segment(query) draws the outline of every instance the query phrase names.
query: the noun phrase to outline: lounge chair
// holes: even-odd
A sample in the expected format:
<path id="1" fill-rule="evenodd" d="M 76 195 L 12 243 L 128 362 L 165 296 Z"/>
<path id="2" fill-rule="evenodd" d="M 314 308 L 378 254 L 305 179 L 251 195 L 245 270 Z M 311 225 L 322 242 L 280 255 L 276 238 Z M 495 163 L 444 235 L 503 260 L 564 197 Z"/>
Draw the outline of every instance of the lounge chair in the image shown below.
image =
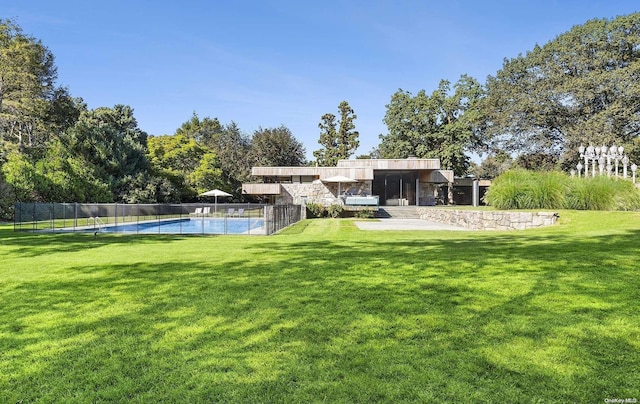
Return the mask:
<path id="1" fill-rule="evenodd" d="M 237 214 L 238 217 L 242 217 L 244 214 L 244 210 L 243 208 L 239 208 Z"/>
<path id="2" fill-rule="evenodd" d="M 204 207 L 202 212 L 203 216 L 206 216 L 210 215 L 210 207 Z"/>
<path id="3" fill-rule="evenodd" d="M 196 208 L 194 212 L 190 215 L 197 216 L 201 216 L 203 211 L 203 208 Z"/>
<path id="4" fill-rule="evenodd" d="M 233 216 L 235 212 L 235 209 L 233 208 L 229 208 L 228 211 L 227 216 Z"/>

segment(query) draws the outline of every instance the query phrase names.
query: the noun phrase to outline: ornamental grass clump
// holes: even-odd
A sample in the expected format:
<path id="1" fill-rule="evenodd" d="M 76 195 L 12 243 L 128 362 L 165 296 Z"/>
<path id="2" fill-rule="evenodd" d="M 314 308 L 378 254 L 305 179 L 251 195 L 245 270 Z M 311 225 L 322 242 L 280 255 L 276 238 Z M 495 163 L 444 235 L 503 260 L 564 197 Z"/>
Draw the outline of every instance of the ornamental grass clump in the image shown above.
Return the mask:
<path id="1" fill-rule="evenodd" d="M 575 178 L 569 182 L 569 187 L 566 207 L 570 209 L 587 210 L 615 210 L 615 183 L 608 178 L 602 177 L 596 177 L 594 178 Z"/>
<path id="2" fill-rule="evenodd" d="M 497 177 L 485 195 L 485 201 L 486 203 L 499 209 L 519 209 L 521 200 L 525 198 L 527 191 L 529 173 L 525 170 L 510 170 Z"/>
<path id="3" fill-rule="evenodd" d="M 561 172 L 538 172 L 523 170 L 511 170 L 496 178 L 485 196 L 486 203 L 499 209 L 565 209 L 588 210 L 640 210 L 640 191 L 629 180 L 618 178 L 612 178 L 603 176 L 582 178 L 570 177 L 566 174 Z"/>
<path id="4" fill-rule="evenodd" d="M 512 170 L 503 174 L 496 179 L 485 195 L 485 201 L 490 205 L 500 209 L 552 209 L 564 206 L 566 185 L 568 178 L 564 174 L 555 172 L 547 173 L 522 170 Z"/>
<path id="5" fill-rule="evenodd" d="M 565 196 L 568 178 L 565 174 L 558 172 L 531 172 L 529 179 L 529 183 L 527 187 L 528 192 L 524 194 L 521 200 L 521 209 L 556 209 L 565 205 Z"/>
<path id="6" fill-rule="evenodd" d="M 629 181 L 624 180 L 614 181 L 615 185 L 615 209 L 624 211 L 640 210 L 640 189 L 637 188 Z"/>
<path id="7" fill-rule="evenodd" d="M 640 191 L 628 180 L 612 178 L 602 176 L 593 178 L 571 178 L 569 182 L 569 187 L 567 193 L 567 202 L 565 207 L 569 209 L 588 210 L 640 210 Z"/>

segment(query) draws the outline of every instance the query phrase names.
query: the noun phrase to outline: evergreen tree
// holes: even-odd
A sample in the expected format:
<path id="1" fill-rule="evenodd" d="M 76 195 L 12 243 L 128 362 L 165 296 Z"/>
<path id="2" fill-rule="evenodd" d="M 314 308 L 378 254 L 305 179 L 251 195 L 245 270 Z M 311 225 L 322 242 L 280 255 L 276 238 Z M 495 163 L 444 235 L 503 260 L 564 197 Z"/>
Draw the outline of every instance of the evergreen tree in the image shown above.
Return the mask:
<path id="1" fill-rule="evenodd" d="M 355 130 L 355 126 L 354 122 L 357 117 L 347 101 L 342 101 L 338 107 L 340 114 L 340 119 L 338 129 L 335 115 L 330 113 L 325 114 L 321 117 L 321 121 L 318 125 L 321 131 L 320 137 L 318 142 L 323 148 L 313 152 L 314 157 L 319 165 L 328 166 L 336 166 L 339 159 L 347 159 L 354 154 L 359 145 L 359 133 Z"/>

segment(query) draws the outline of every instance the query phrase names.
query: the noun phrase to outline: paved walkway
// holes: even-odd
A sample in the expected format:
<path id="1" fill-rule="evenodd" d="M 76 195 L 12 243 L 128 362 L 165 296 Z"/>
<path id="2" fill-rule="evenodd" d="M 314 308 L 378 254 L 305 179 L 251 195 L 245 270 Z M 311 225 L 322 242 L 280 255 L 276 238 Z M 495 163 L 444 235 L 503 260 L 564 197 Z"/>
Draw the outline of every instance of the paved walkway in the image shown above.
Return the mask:
<path id="1" fill-rule="evenodd" d="M 471 230 L 463 227 L 450 225 L 419 219 L 402 219 L 384 218 L 384 219 L 365 221 L 354 221 L 355 225 L 361 230 L 371 230 L 375 231 L 390 230 L 442 230 L 469 231 Z"/>

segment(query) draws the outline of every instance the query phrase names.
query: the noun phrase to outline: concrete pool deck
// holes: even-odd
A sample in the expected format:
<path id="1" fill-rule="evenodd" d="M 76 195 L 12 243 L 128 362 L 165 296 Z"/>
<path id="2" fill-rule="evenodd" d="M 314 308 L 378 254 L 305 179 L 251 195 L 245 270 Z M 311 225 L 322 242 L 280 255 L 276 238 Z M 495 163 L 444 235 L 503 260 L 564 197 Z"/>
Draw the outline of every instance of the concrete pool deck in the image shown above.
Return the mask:
<path id="1" fill-rule="evenodd" d="M 402 219 L 384 218 L 384 219 L 365 221 L 354 221 L 355 225 L 361 230 L 372 231 L 395 231 L 410 230 L 433 231 L 439 230 L 458 231 L 470 231 L 470 229 L 463 227 L 439 223 L 421 219 Z"/>

